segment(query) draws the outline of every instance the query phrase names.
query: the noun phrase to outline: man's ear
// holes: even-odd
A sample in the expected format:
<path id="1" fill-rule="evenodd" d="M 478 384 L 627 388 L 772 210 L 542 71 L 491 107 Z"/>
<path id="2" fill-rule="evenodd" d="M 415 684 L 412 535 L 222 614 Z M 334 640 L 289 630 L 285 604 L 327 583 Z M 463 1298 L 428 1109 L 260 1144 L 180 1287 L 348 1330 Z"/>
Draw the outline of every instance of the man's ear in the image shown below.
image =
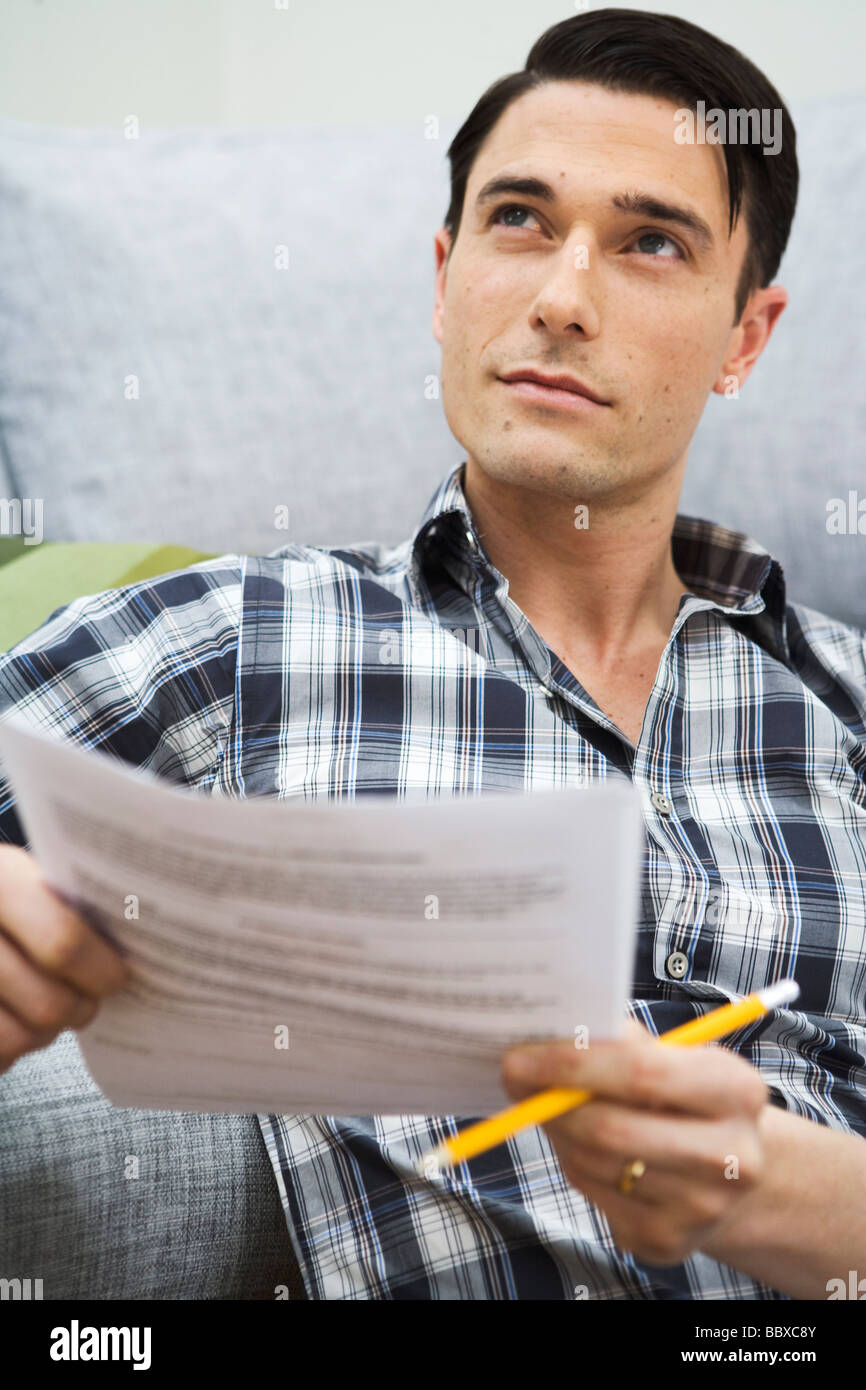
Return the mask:
<path id="1" fill-rule="evenodd" d="M 447 274 L 447 266 L 446 261 L 451 245 L 451 236 L 447 229 L 443 227 L 434 235 L 434 251 L 436 263 L 435 284 L 435 294 L 432 326 L 435 339 L 441 344 L 443 335 L 445 286 Z"/>
<path id="2" fill-rule="evenodd" d="M 788 292 L 784 287 L 775 285 L 753 291 L 745 306 L 739 322 L 732 332 L 730 350 L 711 389 L 717 394 L 732 395 L 732 385 L 738 390 L 746 381 L 769 340 L 776 322 L 788 302 Z"/>

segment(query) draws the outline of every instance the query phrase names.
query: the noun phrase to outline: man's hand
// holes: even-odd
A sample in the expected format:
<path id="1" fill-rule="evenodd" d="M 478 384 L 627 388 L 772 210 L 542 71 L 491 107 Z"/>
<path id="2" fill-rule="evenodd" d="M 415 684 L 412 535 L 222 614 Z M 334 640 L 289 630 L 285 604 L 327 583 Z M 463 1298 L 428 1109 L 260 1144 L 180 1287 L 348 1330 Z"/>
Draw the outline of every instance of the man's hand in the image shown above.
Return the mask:
<path id="1" fill-rule="evenodd" d="M 0 847 L 0 1072 L 5 1071 L 26 1052 L 45 1047 L 65 1028 L 81 1028 L 94 1018 L 102 997 L 128 983 L 129 968 L 122 956 L 44 882 L 32 854 L 19 847 L 4 845 Z"/>
<path id="2" fill-rule="evenodd" d="M 759 1181 L 765 1161 L 758 1123 L 768 1098 L 768 1090 L 756 1069 L 732 1051 L 716 1045 L 682 1049 L 664 1045 L 631 1019 L 624 1038 L 576 1049 L 572 1039 L 510 1049 L 503 1061 L 502 1082 L 514 1102 L 550 1087 L 587 1088 L 594 1098 L 544 1125 L 566 1179 L 603 1211 L 619 1248 L 648 1263 L 661 1266 L 680 1263 L 723 1228 L 734 1208 Z M 647 1168 L 626 1194 L 618 1186 L 627 1164 L 640 1158 Z M 509 1068 L 520 1056 L 535 1061 L 535 1073 L 524 1080 Z"/>

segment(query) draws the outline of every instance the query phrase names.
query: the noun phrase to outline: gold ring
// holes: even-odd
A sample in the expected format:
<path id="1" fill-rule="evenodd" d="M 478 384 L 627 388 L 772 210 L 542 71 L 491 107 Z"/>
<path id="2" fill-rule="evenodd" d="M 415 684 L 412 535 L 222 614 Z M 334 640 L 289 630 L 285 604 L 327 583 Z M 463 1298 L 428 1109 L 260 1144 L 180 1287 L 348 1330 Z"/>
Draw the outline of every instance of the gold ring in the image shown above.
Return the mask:
<path id="1" fill-rule="evenodd" d="M 637 1181 L 643 1176 L 646 1171 L 646 1166 L 643 1160 L 636 1159 L 626 1165 L 618 1185 L 620 1191 L 624 1193 L 628 1193 Z"/>

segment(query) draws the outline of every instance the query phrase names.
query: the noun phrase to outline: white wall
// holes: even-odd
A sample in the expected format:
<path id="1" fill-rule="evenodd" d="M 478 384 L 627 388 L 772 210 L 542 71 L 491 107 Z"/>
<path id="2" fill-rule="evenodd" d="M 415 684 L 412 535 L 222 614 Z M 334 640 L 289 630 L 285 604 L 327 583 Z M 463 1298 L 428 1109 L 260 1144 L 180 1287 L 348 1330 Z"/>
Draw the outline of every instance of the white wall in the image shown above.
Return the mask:
<path id="1" fill-rule="evenodd" d="M 421 120 L 429 114 L 462 120 L 489 82 L 523 66 L 530 45 L 546 27 L 585 6 L 585 0 L 558 4 L 535 0 L 349 0 L 0 0 L 0 116 L 47 124 L 120 126 L 128 114 L 151 126 L 182 123 L 271 124 Z M 866 3 L 860 0 L 742 0 L 642 3 L 633 0 L 633 7 L 683 15 L 738 46 L 767 73 L 786 101 L 865 91 Z"/>

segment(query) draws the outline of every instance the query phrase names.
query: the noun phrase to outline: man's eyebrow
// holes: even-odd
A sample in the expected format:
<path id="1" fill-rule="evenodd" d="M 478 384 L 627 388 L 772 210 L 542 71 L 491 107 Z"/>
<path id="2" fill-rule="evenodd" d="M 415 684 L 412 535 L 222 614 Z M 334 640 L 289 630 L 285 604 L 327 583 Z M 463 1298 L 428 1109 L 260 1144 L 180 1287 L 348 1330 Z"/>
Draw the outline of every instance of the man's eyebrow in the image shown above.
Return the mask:
<path id="1" fill-rule="evenodd" d="M 711 250 L 714 246 L 714 237 L 709 224 L 693 209 L 665 201 L 645 193 L 631 192 L 614 195 L 611 200 L 612 205 L 620 211 L 682 226 L 691 232 L 702 249 Z M 530 197 L 546 203 L 556 203 L 558 194 L 546 180 L 535 177 L 504 174 L 494 177 L 482 186 L 475 200 L 476 208 L 505 195 Z"/>
<path id="2" fill-rule="evenodd" d="M 642 216 L 654 221 L 663 221 L 679 225 L 691 231 L 702 249 L 709 251 L 714 248 L 714 237 L 709 224 L 693 209 L 670 203 L 642 193 L 627 193 L 613 196 L 612 201 L 614 206 L 621 211 Z"/>
<path id="3" fill-rule="evenodd" d="M 540 201 L 555 202 L 557 195 L 550 184 L 540 178 L 527 176 L 522 177 L 506 174 L 492 178 L 483 185 L 475 200 L 475 206 L 478 207 L 505 194 L 513 194 L 519 196 L 534 197 Z"/>

